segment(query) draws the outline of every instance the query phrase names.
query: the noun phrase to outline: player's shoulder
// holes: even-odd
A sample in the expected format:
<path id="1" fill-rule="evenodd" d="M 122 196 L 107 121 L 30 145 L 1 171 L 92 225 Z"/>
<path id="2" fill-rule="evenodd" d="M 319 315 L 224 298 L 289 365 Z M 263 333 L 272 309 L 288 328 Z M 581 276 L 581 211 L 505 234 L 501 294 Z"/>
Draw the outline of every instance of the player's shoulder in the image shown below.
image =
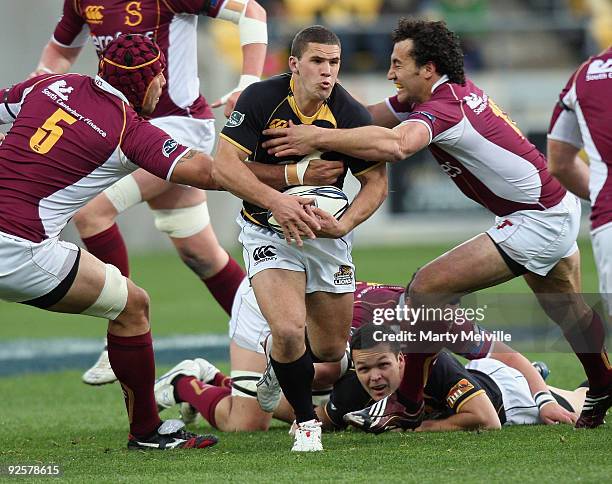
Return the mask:
<path id="1" fill-rule="evenodd" d="M 454 372 L 467 373 L 467 371 L 464 367 L 455 356 L 445 349 L 440 352 L 436 358 L 432 368 L 432 372 L 438 373 L 444 375 L 451 371 Z"/>
<path id="2" fill-rule="evenodd" d="M 600 53 L 590 57 L 578 67 L 572 77 L 578 79 L 588 81 L 612 80 L 612 46 L 610 48 Z"/>
<path id="3" fill-rule="evenodd" d="M 338 116 L 339 127 L 342 127 L 343 121 L 350 120 L 364 125 L 371 124 L 372 120 L 370 113 L 364 105 L 358 101 L 340 84 L 336 83 L 329 98 L 328 97 L 327 103 L 332 113 Z"/>
<path id="4" fill-rule="evenodd" d="M 280 74 L 250 85 L 240 94 L 239 101 L 253 103 L 272 109 L 276 107 L 278 103 L 287 97 L 289 93 L 291 76 L 288 74 Z"/>

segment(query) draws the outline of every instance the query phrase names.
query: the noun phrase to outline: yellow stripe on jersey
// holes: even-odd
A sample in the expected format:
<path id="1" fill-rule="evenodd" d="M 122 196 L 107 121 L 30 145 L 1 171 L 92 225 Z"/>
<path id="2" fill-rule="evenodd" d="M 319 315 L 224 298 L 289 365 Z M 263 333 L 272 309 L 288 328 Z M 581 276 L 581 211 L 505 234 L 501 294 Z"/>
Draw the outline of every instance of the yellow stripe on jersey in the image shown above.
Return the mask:
<path id="1" fill-rule="evenodd" d="M 463 405 L 478 395 L 485 393 L 485 391 L 481 389 L 466 398 L 458 405 L 456 409 L 456 413 L 459 413 Z"/>
<path id="2" fill-rule="evenodd" d="M 250 214 L 243 208 L 241 211 L 243 216 L 247 218 L 252 223 L 262 227 L 267 227 L 258 221 Z"/>
<path id="3" fill-rule="evenodd" d="M 381 163 L 385 163 L 383 162 L 379 162 L 359 172 L 355 173 L 353 173 L 353 176 L 357 177 L 362 175 L 372 170 L 373 169 L 378 167 Z"/>
<path id="4" fill-rule="evenodd" d="M 236 141 L 229 137 L 223 133 L 220 133 L 220 137 L 226 140 L 235 146 L 243 151 L 248 155 L 252 155 L 252 151 L 249 150 Z"/>

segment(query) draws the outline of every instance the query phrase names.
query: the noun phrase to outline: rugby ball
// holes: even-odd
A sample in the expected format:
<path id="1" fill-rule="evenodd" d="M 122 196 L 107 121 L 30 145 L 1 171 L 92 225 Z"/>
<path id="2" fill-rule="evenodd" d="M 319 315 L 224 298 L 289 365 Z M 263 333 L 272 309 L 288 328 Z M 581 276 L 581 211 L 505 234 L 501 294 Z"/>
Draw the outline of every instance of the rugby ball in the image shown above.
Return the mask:
<path id="1" fill-rule="evenodd" d="M 315 199 L 313 205 L 327 212 L 339 220 L 346 211 L 350 203 L 348 197 L 341 189 L 334 186 L 295 186 L 283 192 L 289 195 Z M 280 234 L 283 233 L 280 225 L 278 224 L 270 211 L 268 211 L 268 224 L 271 229 Z"/>

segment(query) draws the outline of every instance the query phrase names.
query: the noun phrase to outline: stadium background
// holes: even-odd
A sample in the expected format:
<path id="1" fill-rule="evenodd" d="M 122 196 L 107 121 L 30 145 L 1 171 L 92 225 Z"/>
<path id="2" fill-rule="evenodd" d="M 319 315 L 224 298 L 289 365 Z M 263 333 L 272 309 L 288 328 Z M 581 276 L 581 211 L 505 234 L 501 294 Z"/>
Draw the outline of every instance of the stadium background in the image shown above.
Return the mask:
<path id="1" fill-rule="evenodd" d="M 612 2 L 605 0 L 261 0 L 268 11 L 270 41 L 266 75 L 285 71 L 289 40 L 301 26 L 323 22 L 340 34 L 343 42 L 342 83 L 359 99 L 373 103 L 393 93 L 393 84 L 384 80 L 390 51 L 389 33 L 400 15 L 416 14 L 445 19 L 464 41 L 467 72 L 514 119 L 531 140 L 542 147 L 551 110 L 560 89 L 581 59 L 612 43 Z M 0 463 L 25 460 L 62 461 L 73 474 L 98 480 L 101 463 L 109 463 L 131 478 L 184 476 L 183 464 L 189 464 L 197 480 L 202 470 L 230 481 L 271 475 L 260 455 L 253 453 L 253 445 L 276 449 L 273 459 L 285 461 L 287 440 L 283 429 L 264 437 L 224 437 L 225 448 L 211 453 L 217 465 L 203 461 L 198 466 L 181 456 L 169 461 L 157 457 L 145 458 L 150 467 L 147 471 L 117 448 L 124 437 L 125 419 L 116 385 L 90 390 L 79 382 L 80 372 L 96 359 L 105 325 L 89 317 L 46 313 L 26 307 L 0 302 L 0 394 L 7 397 L 0 415 L 0 425 L 15 429 L 17 437 L 0 436 Z M 436 165 L 425 157 L 391 167 L 390 181 L 391 195 L 383 207 L 357 231 L 355 256 L 360 278 L 405 284 L 413 270 L 454 245 L 491 225 L 491 217 L 462 197 Z M 581 475 L 591 482 L 611 473 L 609 428 L 576 439 L 569 428 L 547 429 L 529 433 L 529 428 L 505 431 L 503 449 L 494 436 L 444 436 L 419 437 L 419 450 L 413 450 L 414 437 L 387 436 L 383 448 L 399 467 L 384 470 L 384 476 L 401 478 L 402 453 L 410 446 L 413 461 L 428 465 L 438 478 L 466 478 L 465 466 L 472 466 L 474 480 L 502 481 L 510 474 L 527 482 L 535 478 L 530 469 L 539 469 L 539 480 L 566 480 L 584 461 L 593 460 L 596 467 Z M 214 360 L 226 360 L 226 317 L 195 277 L 181 263 L 167 240 L 154 229 L 149 210 L 142 205 L 121 216 L 119 223 L 129 246 L 133 279 L 151 293 L 153 325 L 160 369 L 185 356 L 202 355 Z M 62 0 L 0 0 L 0 85 L 21 81 L 32 71 L 61 11 Z M 199 65 L 202 91 L 211 102 L 236 84 L 240 62 L 238 38 L 232 24 L 199 19 Z M 330 480 L 360 482 L 382 476 L 367 461 L 379 444 L 354 434 L 330 438 L 329 451 L 319 462 Z M 234 221 L 240 202 L 225 193 L 212 193 L 209 198 L 212 220 L 221 242 L 242 260 L 235 244 L 237 231 Z M 566 354 L 544 354 L 553 369 L 552 384 L 570 387 L 582 376 L 574 358 Z M 582 236 L 584 290 L 598 291 L 587 228 L 588 209 L 586 205 Z M 89 44 L 72 70 L 93 75 L 97 69 L 93 49 Z M 287 476 L 311 482 L 305 462 L 295 458 Z M 509 294 L 525 293 L 527 287 L 519 279 L 496 290 Z M 493 452 L 507 459 L 496 459 L 495 473 L 478 457 Z M 432 452 L 444 448 L 447 465 L 432 460 Z M 425 482 L 434 474 L 418 473 L 413 466 L 412 475 Z M 518 456 L 526 465 L 521 471 L 510 463 Z M 76 241 L 74 228 L 67 227 L 64 237 Z M 92 428 L 100 440 L 83 435 Z M 523 451 L 527 440 L 538 450 Z M 350 465 L 351 474 L 341 474 Z"/>

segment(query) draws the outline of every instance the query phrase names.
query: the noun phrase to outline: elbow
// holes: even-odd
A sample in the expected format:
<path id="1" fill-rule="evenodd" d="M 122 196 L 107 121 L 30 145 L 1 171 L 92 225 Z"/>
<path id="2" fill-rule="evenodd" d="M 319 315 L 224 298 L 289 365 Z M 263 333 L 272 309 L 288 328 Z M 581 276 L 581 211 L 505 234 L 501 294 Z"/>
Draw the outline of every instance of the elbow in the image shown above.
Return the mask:
<path id="1" fill-rule="evenodd" d="M 390 162 L 398 162 L 402 161 L 412 154 L 412 153 L 404 148 L 399 144 L 395 143 L 393 147 L 388 151 L 388 155 L 387 160 Z"/>
<path id="2" fill-rule="evenodd" d="M 411 156 L 420 149 L 409 143 L 403 142 L 396 142 L 392 155 L 393 157 L 392 161 L 397 162 L 402 161 Z"/>
<path id="3" fill-rule="evenodd" d="M 548 171 L 551 175 L 552 176 L 556 178 L 562 177 L 564 171 L 560 165 L 549 160 L 547 164 L 547 167 Z"/>
<path id="4" fill-rule="evenodd" d="M 481 416 L 478 428 L 482 430 L 501 430 L 502 426 L 498 416 L 494 413 L 489 414 Z"/>

